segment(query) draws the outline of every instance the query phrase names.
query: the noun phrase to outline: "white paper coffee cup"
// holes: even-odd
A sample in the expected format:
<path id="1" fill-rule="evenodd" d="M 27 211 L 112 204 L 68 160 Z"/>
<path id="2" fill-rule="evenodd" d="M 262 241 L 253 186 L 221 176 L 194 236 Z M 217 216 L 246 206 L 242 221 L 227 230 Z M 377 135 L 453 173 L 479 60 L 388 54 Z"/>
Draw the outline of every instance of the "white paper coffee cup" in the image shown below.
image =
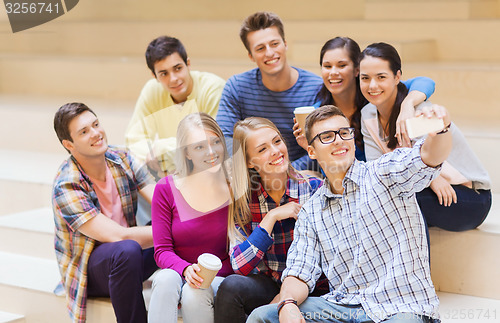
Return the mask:
<path id="1" fill-rule="evenodd" d="M 198 265 L 201 270 L 197 274 L 203 278 L 203 282 L 199 288 L 205 289 L 209 288 L 213 280 L 218 272 L 222 267 L 222 263 L 220 259 L 216 256 L 212 254 L 208 253 L 202 253 L 198 258 Z"/>
<path id="2" fill-rule="evenodd" d="M 305 120 L 308 115 L 315 110 L 315 107 L 311 106 L 306 106 L 302 107 L 299 107 L 295 108 L 294 112 L 296 120 L 298 123 L 300 128 L 302 129 L 301 134 L 304 134 L 305 128 Z"/>

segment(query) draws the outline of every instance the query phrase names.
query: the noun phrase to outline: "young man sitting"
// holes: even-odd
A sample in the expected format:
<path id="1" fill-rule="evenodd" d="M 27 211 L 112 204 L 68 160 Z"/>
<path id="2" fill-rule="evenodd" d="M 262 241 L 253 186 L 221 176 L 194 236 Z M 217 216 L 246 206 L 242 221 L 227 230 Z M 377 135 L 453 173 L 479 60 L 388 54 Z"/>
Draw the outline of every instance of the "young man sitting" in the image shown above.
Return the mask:
<path id="1" fill-rule="evenodd" d="M 127 145 L 136 157 L 147 163 L 154 173 L 160 173 L 160 177 L 175 170 L 173 158 L 175 153 L 177 128 L 180 121 L 190 113 L 199 112 L 204 112 L 215 118 L 225 81 L 217 75 L 207 72 L 191 71 L 191 62 L 183 45 L 177 38 L 166 36 L 161 36 L 151 41 L 148 46 L 145 55 L 147 65 L 154 77 L 145 84 L 136 103 L 134 111 L 125 135 Z"/>
<path id="2" fill-rule="evenodd" d="M 70 314 L 73 322 L 85 322 L 87 298 L 92 296 L 99 297 L 110 297 L 115 313 L 117 322 L 148 322 L 142 291 L 142 283 L 158 268 L 153 257 L 153 243 L 151 226 L 136 227 L 137 193 L 141 194 L 150 204 L 154 188 L 154 180 L 145 167 L 141 166 L 127 151 L 108 146 L 106 134 L 94 112 L 82 103 L 69 103 L 62 106 L 56 113 L 54 119 L 54 129 L 62 145 L 72 155 L 60 166 L 54 182 L 52 199 L 55 225 L 55 249 Z"/>
<path id="3" fill-rule="evenodd" d="M 306 120 L 306 136 L 309 144 L 308 153 L 311 158 L 317 159 L 326 176 L 325 183 L 303 207 L 299 214 L 294 233 L 294 240 L 289 250 L 286 268 L 282 276 L 283 283 L 280 292 L 278 303 L 264 306 L 253 311 L 247 322 L 317 322 L 428 322 L 439 317 L 438 308 L 439 302 L 431 279 L 425 225 L 414 194 L 423 189 L 439 174 L 440 166 L 451 150 L 452 138 L 447 127 L 436 134 L 430 134 L 412 148 L 397 149 L 371 162 L 366 163 L 355 160 L 354 130 L 340 110 L 333 106 L 324 106 L 311 113 Z M 322 272 L 329 280 L 330 292 L 322 297 L 307 297 Z M 433 106 L 422 111 L 427 118 L 433 115 L 443 119 L 445 125 L 450 125 L 450 118 L 445 108 L 438 106 Z"/>

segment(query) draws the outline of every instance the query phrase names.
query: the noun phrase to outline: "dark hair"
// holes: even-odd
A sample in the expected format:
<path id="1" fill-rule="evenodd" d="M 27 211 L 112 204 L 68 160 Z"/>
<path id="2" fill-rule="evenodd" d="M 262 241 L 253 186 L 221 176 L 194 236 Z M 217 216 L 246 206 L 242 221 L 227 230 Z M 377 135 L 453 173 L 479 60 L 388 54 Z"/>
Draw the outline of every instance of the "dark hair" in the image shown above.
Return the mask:
<path id="1" fill-rule="evenodd" d="M 396 49 L 392 45 L 381 42 L 379 43 L 373 43 L 363 50 L 360 57 L 360 62 L 367 56 L 378 58 L 388 62 L 390 68 L 395 76 L 399 70 L 402 75 L 401 63 L 401 59 Z M 389 141 L 388 139 L 387 147 L 391 149 L 395 149 L 398 143 L 396 136 L 395 138 L 396 130 L 396 122 L 400 112 L 402 102 L 408 93 L 407 87 L 400 81 L 397 86 L 397 96 L 390 115 L 388 123 L 384 132 L 388 135 Z"/>
<path id="2" fill-rule="evenodd" d="M 273 27 L 277 27 L 279 33 L 284 42 L 285 41 L 284 30 L 283 24 L 279 16 L 271 12 L 256 12 L 245 19 L 240 29 L 240 38 L 248 52 L 251 53 L 247 37 L 250 32 L 256 31 Z"/>
<path id="3" fill-rule="evenodd" d="M 177 38 L 166 36 L 161 36 L 151 41 L 147 48 L 145 53 L 146 61 L 148 67 L 152 72 L 156 76 L 154 68 L 155 63 L 156 63 L 175 53 L 178 53 L 184 62 L 187 64 L 187 54 L 185 49 L 182 43 Z"/>
<path id="4" fill-rule="evenodd" d="M 308 115 L 305 121 L 305 134 L 307 142 L 311 141 L 313 137 L 312 131 L 312 127 L 318 122 L 328 119 L 335 116 L 339 116 L 343 117 L 348 120 L 344 113 L 337 107 L 333 105 L 325 105 L 316 109 Z"/>
<path id="5" fill-rule="evenodd" d="M 86 111 L 90 112 L 96 116 L 96 115 L 89 107 L 82 103 L 74 102 L 72 103 L 68 103 L 60 107 L 55 114 L 54 119 L 54 129 L 59 140 L 62 143 L 63 140 L 68 140 L 73 142 L 69 130 L 69 124 L 73 119 L 81 114 Z"/>
<path id="6" fill-rule="evenodd" d="M 356 41 L 348 37 L 335 37 L 335 38 L 328 40 L 323 46 L 320 52 L 320 66 L 322 66 L 324 56 L 328 51 L 340 48 L 345 49 L 348 53 L 350 60 L 353 62 L 354 68 L 359 68 L 359 60 L 361 52 L 360 48 Z M 355 128 L 355 138 L 356 146 L 364 151 L 363 136 L 361 132 L 361 110 L 368 102 L 361 92 L 360 88 L 359 75 L 355 79 L 356 88 L 355 101 L 356 110 L 351 118 L 351 126 Z M 323 83 L 318 95 L 318 99 L 321 101 L 321 105 L 334 105 L 336 104 L 330 92 Z"/>

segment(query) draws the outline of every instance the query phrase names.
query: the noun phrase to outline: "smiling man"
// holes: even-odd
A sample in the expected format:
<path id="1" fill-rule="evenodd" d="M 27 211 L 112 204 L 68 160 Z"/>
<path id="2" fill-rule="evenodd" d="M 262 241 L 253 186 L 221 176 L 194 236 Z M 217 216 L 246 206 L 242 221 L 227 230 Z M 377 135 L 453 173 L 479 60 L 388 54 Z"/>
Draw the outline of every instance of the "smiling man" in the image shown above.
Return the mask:
<path id="1" fill-rule="evenodd" d="M 154 77 L 145 84 L 137 101 L 133 115 L 126 132 L 125 138 L 127 145 L 136 156 L 147 163 L 153 173 L 160 173 L 160 177 L 175 170 L 173 159 L 176 143 L 175 138 L 178 124 L 186 115 L 196 112 L 204 112 L 215 118 L 225 81 L 214 74 L 206 72 L 190 71 L 190 60 L 182 43 L 174 37 L 162 36 L 155 39 L 149 44 L 145 54 L 147 65 Z"/>
<path id="2" fill-rule="evenodd" d="M 108 145 L 106 134 L 94 112 L 82 103 L 69 103 L 62 106 L 56 113 L 54 119 L 54 128 L 58 138 L 63 146 L 71 155 L 60 167 L 54 181 L 52 201 L 55 225 L 55 249 L 61 275 L 61 283 L 66 293 L 69 312 L 73 322 L 85 322 L 87 297 L 110 297 L 115 313 L 117 322 L 146 322 L 146 310 L 142 292 L 142 282 L 146 279 L 158 268 L 154 260 L 152 231 L 150 226 L 138 227 L 136 223 L 137 197 L 138 193 L 151 204 L 154 187 L 154 180 L 145 167 L 141 166 L 128 152 Z"/>
<path id="3" fill-rule="evenodd" d="M 307 116 L 305 129 L 310 157 L 317 160 L 326 174 L 325 183 L 304 205 L 299 213 L 294 232 L 294 239 L 288 252 L 286 268 L 283 273 L 278 303 L 264 306 L 253 311 L 247 322 L 397 322 L 426 323 L 438 318 L 438 299 L 431 279 L 425 225 L 414 194 L 425 188 L 439 173 L 442 164 L 451 151 L 452 138 L 447 126 L 440 132 L 430 134 L 412 148 L 401 148 L 384 155 L 378 159 L 367 163 L 355 160 L 354 130 L 347 119 L 339 109 L 333 106 L 322 106 Z M 307 297 L 322 273 L 328 277 L 330 292 L 320 297 Z M 445 126 L 451 122 L 445 107 L 431 106 L 422 111 L 425 117 L 435 116 L 443 119 Z"/>
<path id="4" fill-rule="evenodd" d="M 283 23 L 276 14 L 268 12 L 258 12 L 245 19 L 240 30 L 240 37 L 248 53 L 249 58 L 256 63 L 257 68 L 231 77 L 227 82 L 223 92 L 217 116 L 217 120 L 231 148 L 233 129 L 235 122 L 253 116 L 267 118 L 276 125 L 285 139 L 293 165 L 298 169 L 311 169 L 310 160 L 306 155 L 306 151 L 298 145 L 293 134 L 293 111 L 296 107 L 307 106 L 313 106 L 317 101 L 317 94 L 322 84 L 322 79 L 318 76 L 305 70 L 290 66 L 287 60 L 287 44 L 285 40 Z"/>

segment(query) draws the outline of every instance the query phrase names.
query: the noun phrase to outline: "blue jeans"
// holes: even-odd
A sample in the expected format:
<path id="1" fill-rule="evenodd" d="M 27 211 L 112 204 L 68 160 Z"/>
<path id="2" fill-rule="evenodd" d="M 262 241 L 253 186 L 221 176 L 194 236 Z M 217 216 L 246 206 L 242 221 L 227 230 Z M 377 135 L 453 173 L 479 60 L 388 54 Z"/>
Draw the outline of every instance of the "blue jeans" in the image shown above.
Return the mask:
<path id="1" fill-rule="evenodd" d="M 299 307 L 300 310 L 306 322 L 347 322 L 354 323 L 373 322 L 367 315 L 361 306 L 355 306 L 341 305 L 330 302 L 321 297 L 308 297 Z M 270 304 L 255 309 L 248 318 L 247 323 L 262 322 L 279 322 L 277 307 L 278 304 Z M 410 313 L 399 313 L 390 317 L 383 321 L 393 323 L 401 322 L 410 323 L 419 323 L 430 322 L 428 317 Z"/>
<path id="2" fill-rule="evenodd" d="M 473 229 L 479 226 L 485 219 L 491 207 L 492 199 L 490 190 L 474 190 L 462 185 L 452 185 L 457 195 L 457 202 L 448 207 L 440 205 L 436 194 L 429 188 L 427 188 L 416 194 L 417 201 L 428 226 L 429 227 L 437 227 L 449 231 L 459 232 Z"/>
<path id="3" fill-rule="evenodd" d="M 245 322 L 247 316 L 257 307 L 270 303 L 280 290 L 280 285 L 274 281 L 268 276 L 263 274 L 251 274 L 247 276 L 234 274 L 225 278 L 219 287 L 215 300 L 215 309 L 214 313 L 215 323 L 234 323 Z M 316 284 L 316 288 L 310 295 L 318 296 L 325 294 L 329 291 L 327 279 L 323 274 Z"/>
<path id="4" fill-rule="evenodd" d="M 153 274 L 157 268 L 153 255 L 154 251 L 153 248 L 142 250 L 141 246 L 136 242 L 131 240 L 125 240 L 116 242 L 99 244 L 95 247 L 90 256 L 87 269 L 88 277 L 87 295 L 92 297 L 110 297 L 115 314 L 118 323 L 127 322 L 136 323 L 147 322 L 147 315 L 142 291 L 143 285 L 143 281 Z"/>

